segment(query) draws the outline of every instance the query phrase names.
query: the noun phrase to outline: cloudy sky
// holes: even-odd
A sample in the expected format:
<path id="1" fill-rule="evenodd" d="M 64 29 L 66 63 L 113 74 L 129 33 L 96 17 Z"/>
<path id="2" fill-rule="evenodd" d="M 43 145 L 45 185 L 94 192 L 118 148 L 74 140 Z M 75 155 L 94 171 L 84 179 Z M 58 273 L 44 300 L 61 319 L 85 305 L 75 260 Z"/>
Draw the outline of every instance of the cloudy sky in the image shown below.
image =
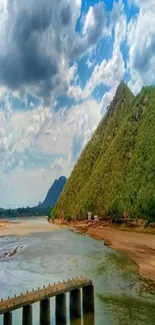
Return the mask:
<path id="1" fill-rule="evenodd" d="M 117 86 L 122 79 L 126 82 L 135 94 L 139 92 L 143 85 L 154 84 L 155 78 L 155 0 L 149 0 L 50 0 L 0 0 L 0 185 L 0 206 L 10 207 L 33 205 L 43 200 L 46 193 L 54 179 L 62 175 L 69 175 L 82 149 L 91 136 L 99 121 L 106 111 L 106 107 L 112 99 Z"/>

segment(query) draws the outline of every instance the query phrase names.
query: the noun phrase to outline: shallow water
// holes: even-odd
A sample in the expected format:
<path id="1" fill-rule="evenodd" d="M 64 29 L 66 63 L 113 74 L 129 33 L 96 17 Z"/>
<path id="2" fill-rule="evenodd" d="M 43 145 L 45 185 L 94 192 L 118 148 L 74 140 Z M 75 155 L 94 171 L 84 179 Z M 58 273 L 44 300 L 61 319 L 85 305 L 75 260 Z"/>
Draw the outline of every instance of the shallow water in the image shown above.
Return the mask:
<path id="1" fill-rule="evenodd" d="M 6 298 L 15 294 L 19 294 L 23 291 L 35 289 L 38 287 L 77 276 L 87 276 L 93 280 L 95 291 L 95 319 L 93 320 L 92 315 L 87 315 L 82 322 L 79 320 L 72 322 L 72 325 L 127 325 L 142 325 L 144 324 L 151 325 L 155 324 L 155 295 L 142 295 L 140 288 L 141 287 L 136 270 L 135 264 L 128 260 L 125 256 L 106 247 L 102 241 L 98 241 L 90 238 L 85 235 L 77 234 L 71 231 L 64 229 L 60 229 L 52 232 L 45 232 L 32 234 L 23 238 L 14 236 L 10 237 L 0 238 L 0 298 Z M 35 304 L 33 308 L 33 324 L 39 325 L 39 304 Z M 13 312 L 13 325 L 21 324 L 21 310 Z M 51 298 L 51 324 L 54 325 L 54 300 Z M 16 255 L 10 257 L 10 252 L 14 251 L 18 246 L 19 248 Z M 2 316 L 0 316 L 0 325 L 2 324 Z M 47 222 L 45 221 L 40 221 L 36 220 L 36 222 Z"/>

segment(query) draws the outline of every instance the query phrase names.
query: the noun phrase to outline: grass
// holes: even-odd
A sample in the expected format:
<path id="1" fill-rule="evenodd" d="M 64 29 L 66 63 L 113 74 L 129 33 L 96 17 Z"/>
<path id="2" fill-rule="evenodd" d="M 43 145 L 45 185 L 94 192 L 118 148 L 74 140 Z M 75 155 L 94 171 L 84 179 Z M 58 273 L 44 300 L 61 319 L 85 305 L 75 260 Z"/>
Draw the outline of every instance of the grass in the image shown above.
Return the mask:
<path id="1" fill-rule="evenodd" d="M 146 299 L 144 299 L 137 297 L 122 295 L 112 295 L 108 296 L 104 295 L 98 295 L 99 299 L 101 299 L 110 309 L 115 316 L 115 320 L 117 325 L 149 325 L 154 325 L 155 323 L 155 298 L 151 301 Z"/>
<path id="2" fill-rule="evenodd" d="M 105 256 L 104 260 L 99 263 L 96 270 L 95 271 L 95 275 L 101 275 L 107 271 L 109 267 L 112 268 L 117 269 L 115 270 L 121 272 L 121 275 L 125 278 L 131 277 L 131 274 L 136 275 L 137 273 L 137 266 L 134 262 L 129 259 L 123 254 L 119 252 L 108 252 Z"/>

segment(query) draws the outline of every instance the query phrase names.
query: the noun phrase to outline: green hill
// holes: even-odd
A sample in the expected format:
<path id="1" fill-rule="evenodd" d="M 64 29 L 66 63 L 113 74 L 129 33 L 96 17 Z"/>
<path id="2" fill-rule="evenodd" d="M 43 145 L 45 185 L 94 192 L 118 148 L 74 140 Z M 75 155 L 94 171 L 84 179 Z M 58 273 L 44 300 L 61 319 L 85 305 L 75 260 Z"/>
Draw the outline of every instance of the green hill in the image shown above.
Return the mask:
<path id="1" fill-rule="evenodd" d="M 126 213 L 133 217 L 146 216 L 151 216 L 155 214 L 155 126 L 155 87 L 144 87 L 138 96 L 134 96 L 125 84 L 122 81 L 117 90 L 114 98 L 92 138 L 86 146 L 72 172 L 57 204 L 51 213 L 51 215 L 69 218 L 84 218 L 88 210 L 92 210 L 100 215 L 104 215 L 111 214 L 119 217 Z"/>

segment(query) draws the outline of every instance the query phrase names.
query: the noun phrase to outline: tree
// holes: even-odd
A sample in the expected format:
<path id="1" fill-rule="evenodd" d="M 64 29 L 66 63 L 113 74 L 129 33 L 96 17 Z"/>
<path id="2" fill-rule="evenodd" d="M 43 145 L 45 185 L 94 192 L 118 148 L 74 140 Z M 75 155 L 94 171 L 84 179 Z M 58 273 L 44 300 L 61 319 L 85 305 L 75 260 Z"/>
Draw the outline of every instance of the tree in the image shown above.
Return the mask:
<path id="1" fill-rule="evenodd" d="M 116 200 L 112 201 L 112 202 L 109 208 L 109 214 L 112 218 L 112 221 L 115 223 L 119 223 L 119 222 L 122 217 L 122 211 L 119 205 L 119 202 Z"/>
<path id="2" fill-rule="evenodd" d="M 92 200 L 87 200 L 85 203 L 84 207 L 87 213 L 89 211 L 93 212 L 94 208 L 94 205 Z"/>
<path id="3" fill-rule="evenodd" d="M 152 197 L 147 201 L 146 208 L 144 208 L 144 212 L 146 216 L 149 221 L 149 222 L 154 221 L 155 221 L 155 197 Z"/>

